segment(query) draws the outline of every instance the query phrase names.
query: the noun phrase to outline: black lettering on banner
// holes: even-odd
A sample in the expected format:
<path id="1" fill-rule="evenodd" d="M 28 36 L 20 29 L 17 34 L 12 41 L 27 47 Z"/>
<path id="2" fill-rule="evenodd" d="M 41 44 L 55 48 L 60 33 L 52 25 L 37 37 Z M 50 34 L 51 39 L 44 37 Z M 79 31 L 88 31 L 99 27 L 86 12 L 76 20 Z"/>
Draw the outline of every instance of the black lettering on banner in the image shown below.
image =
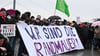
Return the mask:
<path id="1" fill-rule="evenodd" d="M 45 33 L 45 37 L 48 39 L 62 38 L 60 37 L 62 37 L 62 33 L 60 29 L 57 27 L 49 28 L 48 26 L 47 28 L 43 28 L 43 32 Z"/>
<path id="2" fill-rule="evenodd" d="M 52 38 L 55 38 L 53 39 L 58 38 L 57 34 L 54 27 L 52 28 L 50 28 L 51 34 L 52 34 Z"/>
<path id="3" fill-rule="evenodd" d="M 48 36 L 47 30 L 44 26 L 43 28 L 43 32 L 45 33 L 45 36 L 48 40 L 49 38 L 49 34 Z"/>
<path id="4" fill-rule="evenodd" d="M 56 38 L 54 36 L 53 38 L 52 29 L 53 28 L 47 28 L 49 33 L 50 38 L 52 39 Z"/>
<path id="5" fill-rule="evenodd" d="M 62 36 L 62 31 L 57 27 L 56 26 L 56 31 L 59 38 L 63 37 Z"/>
<path id="6" fill-rule="evenodd" d="M 75 36 L 77 35 L 73 33 L 73 29 L 75 29 L 71 27 L 70 29 L 71 29 L 73 36 Z"/>
<path id="7" fill-rule="evenodd" d="M 37 35 L 38 39 L 42 38 L 41 37 L 39 34 L 39 31 L 37 27 L 34 27 L 35 31 Z"/>
<path id="8" fill-rule="evenodd" d="M 30 28 L 27 29 L 26 27 L 25 29 L 28 35 L 33 39 L 37 39 L 34 34 L 32 30 L 32 27 L 30 27 L 31 33 L 31 35 L 28 30 Z"/>
<path id="9" fill-rule="evenodd" d="M 73 32 L 73 28 L 69 27 L 64 27 L 65 31 L 68 37 L 69 36 L 76 36 Z"/>
<path id="10" fill-rule="evenodd" d="M 50 38 L 48 39 L 53 39 L 52 36 L 50 29 L 51 28 L 47 28 L 48 32 Z"/>

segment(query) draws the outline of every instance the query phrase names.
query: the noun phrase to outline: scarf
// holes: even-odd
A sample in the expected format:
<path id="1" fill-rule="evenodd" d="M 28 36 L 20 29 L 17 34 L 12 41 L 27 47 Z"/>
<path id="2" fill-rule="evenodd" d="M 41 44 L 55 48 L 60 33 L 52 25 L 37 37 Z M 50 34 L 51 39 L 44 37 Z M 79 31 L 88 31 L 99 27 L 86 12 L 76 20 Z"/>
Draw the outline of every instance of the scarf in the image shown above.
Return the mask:
<path id="1" fill-rule="evenodd" d="M 5 22 L 6 19 L 6 15 L 4 15 L 0 13 L 0 15 Z"/>

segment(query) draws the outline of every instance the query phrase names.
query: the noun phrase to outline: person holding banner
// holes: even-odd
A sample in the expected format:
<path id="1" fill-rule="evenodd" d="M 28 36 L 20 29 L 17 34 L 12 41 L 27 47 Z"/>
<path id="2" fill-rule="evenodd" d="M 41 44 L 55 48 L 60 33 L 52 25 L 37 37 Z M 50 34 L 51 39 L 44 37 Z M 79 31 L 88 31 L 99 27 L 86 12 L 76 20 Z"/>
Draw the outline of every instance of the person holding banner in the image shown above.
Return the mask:
<path id="1" fill-rule="evenodd" d="M 16 38 L 17 36 L 16 41 L 15 49 L 16 49 L 14 53 L 14 56 L 19 56 L 28 55 L 27 51 L 22 39 L 20 34 L 18 30 L 18 28 L 16 29 L 17 33 L 16 31 Z M 22 14 L 21 19 L 16 23 L 19 24 L 23 24 L 24 25 L 25 24 L 26 26 L 29 21 L 26 23 L 25 21 L 27 17 L 27 14 L 23 13 L 25 14 Z"/>
<path id="2" fill-rule="evenodd" d="M 9 44 L 9 41 L 7 37 L 4 37 L 1 33 L 0 36 L 0 56 L 6 55 L 7 56 L 12 56 L 12 50 Z"/>

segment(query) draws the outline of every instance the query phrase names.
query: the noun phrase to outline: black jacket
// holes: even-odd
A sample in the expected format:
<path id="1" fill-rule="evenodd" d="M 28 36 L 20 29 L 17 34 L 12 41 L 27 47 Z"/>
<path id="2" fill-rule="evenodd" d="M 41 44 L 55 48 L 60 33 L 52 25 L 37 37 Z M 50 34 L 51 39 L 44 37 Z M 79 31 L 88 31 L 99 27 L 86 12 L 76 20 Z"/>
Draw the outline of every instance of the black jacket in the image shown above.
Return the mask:
<path id="1" fill-rule="evenodd" d="M 7 56 L 12 56 L 12 51 L 13 53 L 12 49 L 9 44 L 8 39 L 1 34 L 0 35 L 0 47 L 5 47 L 7 50 Z M 4 52 L 1 50 L 0 50 L 0 53 Z M 0 55 L 1 56 L 1 54 Z"/>

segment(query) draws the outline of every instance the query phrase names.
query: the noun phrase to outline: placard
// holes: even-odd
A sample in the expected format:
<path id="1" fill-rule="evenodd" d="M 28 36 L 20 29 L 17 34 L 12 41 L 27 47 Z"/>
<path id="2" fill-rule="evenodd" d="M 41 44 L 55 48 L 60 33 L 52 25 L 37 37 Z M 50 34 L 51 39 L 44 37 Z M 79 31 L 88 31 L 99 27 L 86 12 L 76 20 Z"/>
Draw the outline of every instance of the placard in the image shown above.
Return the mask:
<path id="1" fill-rule="evenodd" d="M 5 36 L 10 37 L 15 36 L 15 32 L 16 28 L 15 30 L 15 24 L 1 24 L 1 34 L 3 34 Z"/>

